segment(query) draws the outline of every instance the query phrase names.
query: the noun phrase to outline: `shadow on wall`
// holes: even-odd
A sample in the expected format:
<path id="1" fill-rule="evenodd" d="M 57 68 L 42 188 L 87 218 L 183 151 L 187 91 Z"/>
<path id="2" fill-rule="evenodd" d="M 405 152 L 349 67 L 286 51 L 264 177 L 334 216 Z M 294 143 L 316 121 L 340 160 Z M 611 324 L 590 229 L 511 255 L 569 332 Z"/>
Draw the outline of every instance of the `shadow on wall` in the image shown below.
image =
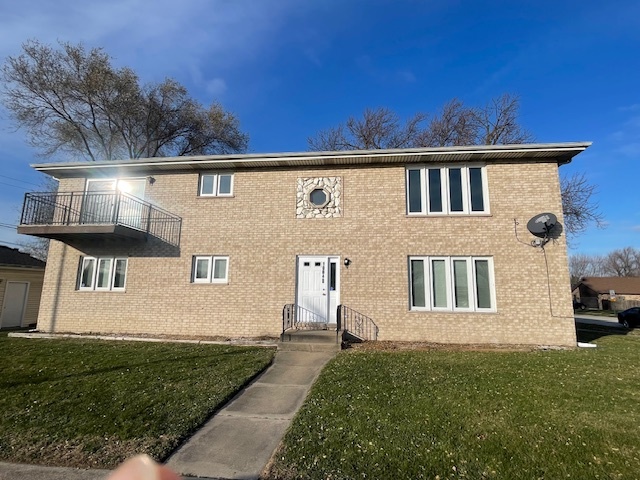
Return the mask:
<path id="1" fill-rule="evenodd" d="M 90 239 L 92 240 L 81 239 L 72 242 L 68 242 L 70 246 L 86 254 L 95 256 L 104 255 L 134 257 L 165 258 L 176 257 L 180 257 L 180 247 L 171 245 L 153 237 L 144 241 L 125 239 Z"/>

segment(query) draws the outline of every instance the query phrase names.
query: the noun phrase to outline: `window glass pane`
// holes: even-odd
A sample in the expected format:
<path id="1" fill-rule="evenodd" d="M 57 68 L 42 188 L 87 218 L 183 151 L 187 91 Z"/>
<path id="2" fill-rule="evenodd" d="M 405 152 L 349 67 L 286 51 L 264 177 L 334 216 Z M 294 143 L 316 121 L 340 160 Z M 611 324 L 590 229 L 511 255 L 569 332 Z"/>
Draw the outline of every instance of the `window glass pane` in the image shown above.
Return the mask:
<path id="1" fill-rule="evenodd" d="M 309 197 L 310 203 L 317 206 L 324 205 L 327 201 L 327 196 L 324 190 L 322 189 L 315 189 L 310 193 Z"/>
<path id="2" fill-rule="evenodd" d="M 432 282 L 433 302 L 433 306 L 439 308 L 445 308 L 448 306 L 447 297 L 446 272 L 446 264 L 445 260 L 432 260 Z"/>
<path id="3" fill-rule="evenodd" d="M 441 178 L 441 173 L 440 169 L 429 169 L 428 172 L 429 196 L 429 212 L 442 212 Z"/>
<path id="4" fill-rule="evenodd" d="M 116 259 L 115 266 L 114 280 L 113 284 L 113 288 L 124 288 L 125 286 L 126 273 L 127 261 L 126 259 Z"/>
<path id="5" fill-rule="evenodd" d="M 202 175 L 201 184 L 201 195 L 214 195 L 214 185 L 215 175 Z"/>
<path id="6" fill-rule="evenodd" d="M 468 264 L 466 260 L 453 260 L 454 278 L 454 283 L 455 305 L 458 308 L 469 308 L 469 299 L 468 276 Z"/>
<path id="7" fill-rule="evenodd" d="M 464 210 L 463 205 L 462 177 L 460 168 L 449 168 L 449 179 L 450 201 L 450 210 L 453 212 L 461 212 Z"/>
<path id="8" fill-rule="evenodd" d="M 109 288 L 110 276 L 111 259 L 106 259 L 102 258 L 104 259 L 99 259 L 97 277 L 96 288 Z"/>
<path id="9" fill-rule="evenodd" d="M 482 182 L 482 168 L 470 168 L 469 171 L 470 191 L 471 195 L 471 210 L 475 212 L 480 212 L 484 211 L 484 204 Z"/>
<path id="10" fill-rule="evenodd" d="M 214 261 L 214 268 L 213 279 L 226 279 L 227 259 L 225 258 L 216 258 Z"/>
<path id="11" fill-rule="evenodd" d="M 230 175 L 219 175 L 218 180 L 219 183 L 218 188 L 218 193 L 221 195 L 230 195 L 231 193 L 231 182 L 232 176 Z"/>
<path id="12" fill-rule="evenodd" d="M 408 170 L 408 180 L 409 202 L 409 212 L 422 212 L 421 186 L 421 180 L 420 176 L 421 174 L 420 170 Z"/>
<path id="13" fill-rule="evenodd" d="M 426 307 L 425 298 L 424 264 L 423 260 L 411 260 L 411 281 L 412 303 L 412 307 Z"/>
<path id="14" fill-rule="evenodd" d="M 333 260 L 330 264 L 330 283 L 329 287 L 331 291 L 335 291 L 337 287 L 336 273 L 337 269 L 337 265 Z"/>
<path id="15" fill-rule="evenodd" d="M 93 280 L 95 265 L 95 259 L 87 259 L 86 257 L 83 261 L 83 265 L 82 270 L 80 286 L 82 288 L 93 288 Z"/>
<path id="16" fill-rule="evenodd" d="M 196 264 L 195 279 L 208 279 L 208 274 L 210 258 L 198 258 L 196 260 Z"/>
<path id="17" fill-rule="evenodd" d="M 489 276 L 489 264 L 488 260 L 476 260 L 475 262 L 477 301 L 477 308 L 492 308 L 491 301 L 491 296 Z"/>

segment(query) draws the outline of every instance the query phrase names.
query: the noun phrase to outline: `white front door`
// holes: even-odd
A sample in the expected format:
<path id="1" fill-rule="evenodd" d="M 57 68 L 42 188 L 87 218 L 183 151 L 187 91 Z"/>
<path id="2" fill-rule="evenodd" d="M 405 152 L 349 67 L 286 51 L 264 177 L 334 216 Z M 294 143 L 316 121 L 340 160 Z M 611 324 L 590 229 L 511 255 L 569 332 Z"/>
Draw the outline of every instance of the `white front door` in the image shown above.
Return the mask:
<path id="1" fill-rule="evenodd" d="M 297 305 L 301 307 L 297 321 L 304 323 L 336 323 L 336 310 L 339 299 L 339 278 L 338 257 L 316 256 L 300 256 L 298 260 Z"/>
<path id="2" fill-rule="evenodd" d="M 13 282 L 9 281 L 6 285 L 4 300 L 0 321 L 1 328 L 19 327 L 21 326 L 26 305 L 29 282 Z"/>

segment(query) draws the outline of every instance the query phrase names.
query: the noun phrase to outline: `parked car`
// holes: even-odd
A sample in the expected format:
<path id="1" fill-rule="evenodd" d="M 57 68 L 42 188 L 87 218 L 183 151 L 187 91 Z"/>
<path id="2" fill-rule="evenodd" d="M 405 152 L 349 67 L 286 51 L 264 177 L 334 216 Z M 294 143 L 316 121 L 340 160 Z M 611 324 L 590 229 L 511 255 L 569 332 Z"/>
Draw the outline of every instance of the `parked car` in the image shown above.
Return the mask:
<path id="1" fill-rule="evenodd" d="M 632 328 L 640 324 L 640 307 L 633 307 L 626 310 L 622 311 L 617 314 L 618 322 L 622 325 L 627 328 Z"/>

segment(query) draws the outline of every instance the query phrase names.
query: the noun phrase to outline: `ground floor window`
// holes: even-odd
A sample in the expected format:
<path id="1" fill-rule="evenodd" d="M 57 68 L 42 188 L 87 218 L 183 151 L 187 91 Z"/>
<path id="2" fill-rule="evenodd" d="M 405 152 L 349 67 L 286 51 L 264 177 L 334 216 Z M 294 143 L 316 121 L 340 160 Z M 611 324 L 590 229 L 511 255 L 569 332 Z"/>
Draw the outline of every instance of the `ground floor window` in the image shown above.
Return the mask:
<path id="1" fill-rule="evenodd" d="M 409 262 L 410 306 L 412 310 L 445 311 L 495 311 L 495 291 L 493 271 L 493 262 L 491 257 L 424 256 L 411 256 Z"/>
<path id="2" fill-rule="evenodd" d="M 106 257 L 82 257 L 81 263 L 81 267 L 78 280 L 78 290 L 114 291 L 124 290 L 126 285 L 126 277 L 128 258 Z"/>
<path id="3" fill-rule="evenodd" d="M 227 256 L 193 256 L 192 281 L 194 283 L 228 283 L 228 265 L 229 261 Z"/>

